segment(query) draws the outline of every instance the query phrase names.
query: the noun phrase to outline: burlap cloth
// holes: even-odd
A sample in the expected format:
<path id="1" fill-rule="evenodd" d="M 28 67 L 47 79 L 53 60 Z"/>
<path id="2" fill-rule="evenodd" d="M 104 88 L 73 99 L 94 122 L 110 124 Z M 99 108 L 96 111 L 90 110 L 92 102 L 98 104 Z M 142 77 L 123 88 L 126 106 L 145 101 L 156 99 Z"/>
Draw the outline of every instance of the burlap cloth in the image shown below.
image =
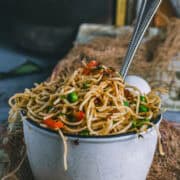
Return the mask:
<path id="1" fill-rule="evenodd" d="M 149 81 L 150 84 L 155 88 L 159 83 L 156 78 L 156 74 L 162 71 L 166 71 L 170 60 L 180 51 L 180 20 L 174 19 L 169 25 L 162 37 L 160 36 L 154 38 L 145 43 L 140 47 L 134 60 L 130 70 L 130 74 L 140 75 Z M 61 60 L 59 62 L 55 68 L 50 78 L 53 79 L 60 75 L 67 75 L 80 65 L 81 60 L 95 59 L 101 62 L 106 65 L 111 66 L 119 70 L 129 41 L 129 33 L 125 36 L 115 37 L 103 37 L 95 39 L 87 44 L 83 45 L 75 45 L 73 49 L 69 52 L 67 56 Z M 147 178 L 149 180 L 176 180 L 180 179 L 180 139 L 179 141 L 180 133 L 180 123 L 174 123 L 163 120 L 160 126 L 160 130 L 162 137 L 162 141 L 165 153 L 165 156 L 160 156 L 160 155 L 157 149 L 156 151 L 151 169 Z M 21 125 L 18 125 L 18 132 L 16 126 L 15 131 L 11 131 L 11 134 L 4 130 L 4 135 L 8 138 L 6 142 L 2 145 L 8 153 L 10 162 L 11 162 L 7 167 L 6 172 L 12 170 L 17 167 L 18 164 L 22 158 L 25 151 L 23 137 L 22 129 Z M 21 180 L 29 180 L 33 179 L 32 173 L 29 166 L 27 158 L 24 162 L 21 167 L 13 178 L 17 178 Z M 168 84 L 162 80 L 161 85 L 168 87 Z"/>

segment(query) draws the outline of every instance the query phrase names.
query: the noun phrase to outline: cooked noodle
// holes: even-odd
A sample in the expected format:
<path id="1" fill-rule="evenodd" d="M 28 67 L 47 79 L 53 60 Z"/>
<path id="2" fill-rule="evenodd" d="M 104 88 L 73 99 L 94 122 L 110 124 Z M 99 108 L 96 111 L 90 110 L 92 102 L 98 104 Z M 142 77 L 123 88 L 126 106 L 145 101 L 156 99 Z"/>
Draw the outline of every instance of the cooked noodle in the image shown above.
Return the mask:
<path id="1" fill-rule="evenodd" d="M 9 103 L 12 109 L 10 110 L 9 121 L 15 121 L 14 113 L 22 109 L 27 112 L 27 117 L 39 123 L 43 123 L 43 120 L 50 118 L 64 122 L 63 132 L 71 134 L 77 134 L 83 130 L 87 129 L 89 131 L 89 135 L 100 135 L 119 134 L 126 127 L 128 127 L 126 132 L 134 130 L 130 125 L 134 121 L 140 122 L 141 120 L 148 119 L 150 120 L 158 116 L 160 108 L 160 98 L 153 92 L 146 95 L 142 94 L 137 88 L 123 83 L 122 79 L 117 72 L 113 72 L 110 68 L 102 67 L 98 69 L 93 69 L 89 75 L 83 74 L 84 69 L 83 67 L 78 69 L 69 77 L 65 79 L 61 79 L 51 82 L 45 82 L 38 85 L 30 90 L 26 89 L 24 93 L 17 94 L 10 98 Z M 85 117 L 80 121 L 68 118 L 78 111 L 82 111 L 85 113 Z M 72 103 L 67 100 L 66 96 L 74 91 L 78 96 L 78 100 Z M 140 103 L 148 108 L 148 112 L 139 112 Z M 144 96 L 147 102 L 140 102 L 140 96 Z M 128 100 L 129 106 L 124 105 Z M 82 87 L 86 83 L 87 87 Z"/>

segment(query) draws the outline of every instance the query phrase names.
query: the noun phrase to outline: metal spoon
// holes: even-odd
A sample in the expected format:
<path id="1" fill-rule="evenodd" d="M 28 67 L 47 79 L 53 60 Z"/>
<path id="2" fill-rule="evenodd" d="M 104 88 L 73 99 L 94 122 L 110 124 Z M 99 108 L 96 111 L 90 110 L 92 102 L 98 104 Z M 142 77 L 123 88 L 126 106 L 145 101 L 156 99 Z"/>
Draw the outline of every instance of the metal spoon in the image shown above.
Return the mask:
<path id="1" fill-rule="evenodd" d="M 120 73 L 123 79 L 125 79 L 126 76 L 134 56 L 139 46 L 146 31 L 152 19 L 156 12 L 162 1 L 163 0 L 144 0 L 141 6 L 138 17 L 137 18 L 137 22 L 136 22 L 132 37 L 128 47 L 128 49 L 124 59 L 124 62 L 121 69 Z"/>

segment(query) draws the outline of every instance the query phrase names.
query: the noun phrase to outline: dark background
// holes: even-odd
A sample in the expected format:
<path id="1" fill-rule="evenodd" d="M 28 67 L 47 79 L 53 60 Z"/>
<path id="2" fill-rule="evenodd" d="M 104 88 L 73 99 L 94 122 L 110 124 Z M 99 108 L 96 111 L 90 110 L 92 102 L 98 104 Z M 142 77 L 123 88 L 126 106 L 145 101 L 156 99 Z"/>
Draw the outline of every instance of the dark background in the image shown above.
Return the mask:
<path id="1" fill-rule="evenodd" d="M 93 0 L 89 1 L 83 0 L 0 0 L 0 115 L 0 121 L 6 120 L 8 115 L 9 108 L 7 102 L 9 97 L 18 92 L 22 92 L 26 88 L 32 87 L 34 82 L 40 82 L 46 79 L 50 74 L 57 61 L 65 55 L 72 46 L 78 31 L 78 28 L 81 23 L 102 23 L 111 24 L 113 21 L 114 13 L 114 5 L 115 1 L 107 0 Z"/>

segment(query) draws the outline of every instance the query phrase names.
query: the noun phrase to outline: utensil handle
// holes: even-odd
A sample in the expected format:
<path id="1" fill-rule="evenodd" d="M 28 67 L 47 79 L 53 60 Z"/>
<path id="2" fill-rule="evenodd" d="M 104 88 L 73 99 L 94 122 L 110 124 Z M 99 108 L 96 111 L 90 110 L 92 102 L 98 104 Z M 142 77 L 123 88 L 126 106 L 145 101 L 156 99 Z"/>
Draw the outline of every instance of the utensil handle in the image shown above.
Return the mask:
<path id="1" fill-rule="evenodd" d="M 126 76 L 134 56 L 139 46 L 146 31 L 153 17 L 161 3 L 162 0 L 144 0 L 141 6 L 141 8 L 139 12 L 133 33 L 131 40 L 129 44 L 128 49 L 126 55 L 124 59 L 124 62 L 121 69 L 120 73 L 123 79 L 125 79 Z"/>

